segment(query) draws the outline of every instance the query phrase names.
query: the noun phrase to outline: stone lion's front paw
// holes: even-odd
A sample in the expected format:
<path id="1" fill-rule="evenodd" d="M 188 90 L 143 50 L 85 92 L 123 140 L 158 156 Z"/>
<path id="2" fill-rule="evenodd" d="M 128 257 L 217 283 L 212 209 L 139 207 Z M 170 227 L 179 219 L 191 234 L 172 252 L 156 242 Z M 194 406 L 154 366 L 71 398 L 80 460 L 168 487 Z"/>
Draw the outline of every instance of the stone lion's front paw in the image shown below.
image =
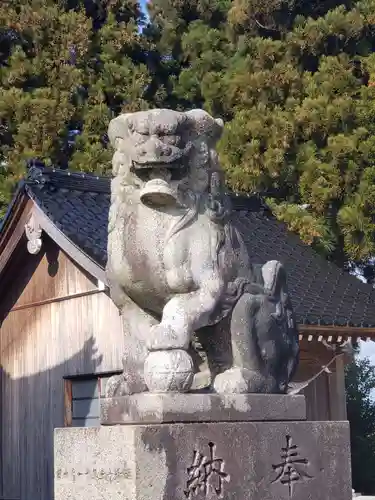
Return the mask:
<path id="1" fill-rule="evenodd" d="M 231 393 L 244 394 L 249 393 L 249 389 L 248 378 L 246 373 L 244 373 L 246 370 L 236 368 L 232 368 L 222 373 L 218 374 L 215 379 L 213 387 L 215 392 L 220 393 Z"/>
<path id="2" fill-rule="evenodd" d="M 189 345 L 190 340 L 188 335 L 184 332 L 180 333 L 176 331 L 168 325 L 160 324 L 153 326 L 150 331 L 150 336 L 147 342 L 147 347 L 149 351 L 154 351 L 176 349 L 180 349 L 187 350 Z"/>
<path id="3" fill-rule="evenodd" d="M 244 368 L 233 367 L 217 375 L 214 381 L 213 387 L 215 392 L 220 393 L 234 393 L 238 394 L 259 393 L 266 393 L 277 392 L 274 387 L 275 383 L 273 379 L 265 377 L 257 371 Z"/>

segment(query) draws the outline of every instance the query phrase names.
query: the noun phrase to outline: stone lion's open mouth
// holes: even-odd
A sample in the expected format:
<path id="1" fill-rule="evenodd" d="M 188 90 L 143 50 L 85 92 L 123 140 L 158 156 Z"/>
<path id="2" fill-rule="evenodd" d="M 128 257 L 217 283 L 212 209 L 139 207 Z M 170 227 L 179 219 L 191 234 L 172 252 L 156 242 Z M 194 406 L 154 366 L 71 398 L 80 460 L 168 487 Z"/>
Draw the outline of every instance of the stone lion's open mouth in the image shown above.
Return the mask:
<path id="1" fill-rule="evenodd" d="M 140 198 L 142 203 L 147 206 L 152 207 L 162 207 L 175 206 L 177 203 L 177 196 L 175 192 L 167 182 L 161 179 L 152 179 L 146 183 L 140 193 Z"/>
<path id="2" fill-rule="evenodd" d="M 137 177 L 142 180 L 144 184 L 140 194 L 140 199 L 143 204 L 150 207 L 170 207 L 178 205 L 177 185 L 186 174 L 187 170 L 185 164 L 179 161 L 162 163 L 161 162 L 149 163 L 137 162 L 133 161 L 132 170 Z"/>
<path id="3" fill-rule="evenodd" d="M 152 163 L 141 163 L 134 161 L 132 162 L 131 171 L 143 181 L 146 182 L 154 178 L 159 178 L 159 172 L 168 172 L 168 178 L 178 179 L 186 173 L 186 169 L 183 164 L 178 161 L 169 163 L 162 163 L 158 162 Z M 164 180 L 165 175 L 162 175 L 160 178 Z"/>
<path id="4" fill-rule="evenodd" d="M 133 161 L 133 170 L 137 172 L 138 171 L 150 170 L 148 171 L 163 169 L 167 168 L 169 170 L 176 170 L 181 168 L 181 162 L 179 161 L 172 161 L 170 162 L 166 161 L 165 163 L 159 162 L 143 162 Z"/>

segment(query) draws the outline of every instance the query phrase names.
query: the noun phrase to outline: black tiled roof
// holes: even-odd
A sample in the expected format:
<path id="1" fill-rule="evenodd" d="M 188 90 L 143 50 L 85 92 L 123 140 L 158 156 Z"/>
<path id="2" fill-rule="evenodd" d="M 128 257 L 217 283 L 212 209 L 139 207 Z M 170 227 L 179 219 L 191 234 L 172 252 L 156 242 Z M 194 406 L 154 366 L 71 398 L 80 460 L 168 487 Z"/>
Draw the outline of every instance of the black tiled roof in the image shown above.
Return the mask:
<path id="1" fill-rule="evenodd" d="M 56 170 L 50 171 L 44 170 L 42 177 L 26 181 L 26 190 L 30 197 L 42 208 L 44 212 L 63 233 L 87 255 L 104 268 L 107 260 L 107 237 L 108 215 L 110 200 L 110 179 L 91 175 L 74 173 Z"/>
<path id="2" fill-rule="evenodd" d="M 287 269 L 289 288 L 299 324 L 375 327 L 375 289 L 343 271 L 317 254 L 313 249 L 302 243 L 298 237 L 286 229 L 285 225 L 274 218 L 265 204 L 257 196 L 243 197 L 233 196 L 233 203 L 236 214 L 235 220 L 238 228 L 245 238 L 253 263 L 261 263 L 275 259 L 281 261 Z M 110 179 L 86 174 L 70 173 L 66 171 L 44 170 L 41 176 L 40 171 L 33 174 L 24 184 L 27 192 L 61 231 L 84 252 L 104 268 L 107 257 L 107 223 L 110 200 Z"/>

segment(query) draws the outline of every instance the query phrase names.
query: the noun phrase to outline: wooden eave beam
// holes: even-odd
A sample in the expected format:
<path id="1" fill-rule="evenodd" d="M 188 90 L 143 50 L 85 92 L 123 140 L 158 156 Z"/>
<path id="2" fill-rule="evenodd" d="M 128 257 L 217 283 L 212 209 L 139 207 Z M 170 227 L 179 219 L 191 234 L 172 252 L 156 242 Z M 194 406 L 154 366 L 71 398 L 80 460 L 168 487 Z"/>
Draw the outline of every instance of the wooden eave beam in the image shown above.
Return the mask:
<path id="1" fill-rule="evenodd" d="M 370 340 L 375 341 L 375 328 L 355 327 L 349 327 L 329 325 L 319 326 L 321 325 L 299 325 L 298 329 L 300 336 L 300 340 L 305 337 L 310 341 L 314 340 L 316 341 L 320 341 L 324 340 L 330 342 L 333 340 L 339 342 L 352 339 L 360 339 L 365 341 Z"/>
<path id="2" fill-rule="evenodd" d="M 26 195 L 21 195 L 19 202 L 15 205 L 13 213 L 8 223 L 7 223 L 0 236 L 0 276 L 12 255 L 25 233 L 25 225 L 29 219 L 34 205 L 32 201 Z"/>

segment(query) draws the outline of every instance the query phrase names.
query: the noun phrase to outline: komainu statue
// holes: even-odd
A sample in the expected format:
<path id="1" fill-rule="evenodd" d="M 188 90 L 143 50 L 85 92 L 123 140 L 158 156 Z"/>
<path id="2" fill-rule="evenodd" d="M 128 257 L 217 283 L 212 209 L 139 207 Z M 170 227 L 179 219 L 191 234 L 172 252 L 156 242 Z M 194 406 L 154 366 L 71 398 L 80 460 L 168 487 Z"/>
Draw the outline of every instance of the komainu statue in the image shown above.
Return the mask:
<path id="1" fill-rule="evenodd" d="M 285 393 L 297 366 L 299 350 L 297 329 L 287 289 L 285 269 L 278 261 L 271 261 L 258 268 L 251 264 L 246 246 L 233 221 L 229 197 L 225 192 L 223 175 L 214 146 L 222 133 L 223 123 L 202 110 L 183 112 L 161 109 L 121 115 L 111 121 L 108 134 L 114 148 L 112 189 L 109 222 L 107 275 L 113 300 L 121 312 L 126 342 L 123 375 L 112 377 L 107 387 L 107 396 L 118 396 L 144 392 L 189 392 L 198 372 L 193 339 L 202 346 L 210 374 L 210 390 L 220 393 Z"/>

